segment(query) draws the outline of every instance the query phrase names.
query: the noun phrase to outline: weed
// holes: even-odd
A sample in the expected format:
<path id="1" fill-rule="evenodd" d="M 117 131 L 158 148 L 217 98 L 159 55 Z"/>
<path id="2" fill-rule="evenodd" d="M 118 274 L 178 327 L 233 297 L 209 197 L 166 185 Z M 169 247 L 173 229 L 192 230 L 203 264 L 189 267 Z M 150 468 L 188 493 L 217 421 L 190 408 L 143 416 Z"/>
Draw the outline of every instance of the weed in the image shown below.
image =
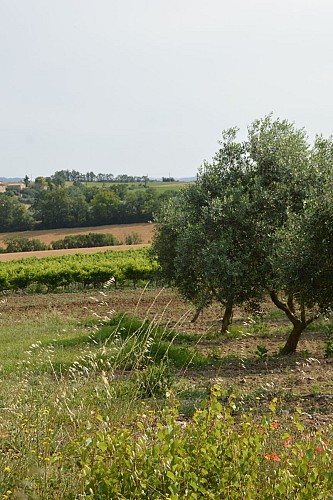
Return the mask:
<path id="1" fill-rule="evenodd" d="M 158 364 L 154 363 L 149 365 L 142 370 L 136 372 L 136 389 L 137 397 L 145 399 L 153 397 L 156 398 L 165 397 L 167 393 L 172 387 L 174 377 L 173 376 L 170 368 L 166 362 L 161 362 Z"/>
<path id="2" fill-rule="evenodd" d="M 255 356 L 259 359 L 267 359 L 268 352 L 267 348 L 263 345 L 257 345 L 255 353 Z"/>
<path id="3" fill-rule="evenodd" d="M 326 326 L 325 331 L 324 350 L 324 354 L 325 358 L 329 358 L 333 357 L 333 329 L 332 325 L 328 325 L 330 326 Z"/>
<path id="4" fill-rule="evenodd" d="M 126 236 L 125 239 L 125 244 L 128 245 L 133 245 L 142 243 L 142 239 L 138 232 L 132 232 L 132 233 Z"/>

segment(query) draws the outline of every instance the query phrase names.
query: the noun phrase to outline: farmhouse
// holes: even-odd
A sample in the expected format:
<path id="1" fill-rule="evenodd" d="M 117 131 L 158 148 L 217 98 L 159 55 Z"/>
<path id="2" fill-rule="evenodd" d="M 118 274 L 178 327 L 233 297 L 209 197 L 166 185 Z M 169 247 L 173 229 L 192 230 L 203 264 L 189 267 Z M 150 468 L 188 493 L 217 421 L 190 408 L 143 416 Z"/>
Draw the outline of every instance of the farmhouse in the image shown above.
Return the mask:
<path id="1" fill-rule="evenodd" d="M 3 183 L 5 182 L 0 182 L 0 193 L 5 193 L 8 189 L 18 191 L 16 192 L 20 192 L 25 188 L 25 184 L 22 182 L 9 182 Z"/>
<path id="2" fill-rule="evenodd" d="M 9 188 L 14 189 L 20 191 L 25 188 L 25 184 L 22 182 L 9 182 L 6 184 L 6 188 L 11 187 Z"/>

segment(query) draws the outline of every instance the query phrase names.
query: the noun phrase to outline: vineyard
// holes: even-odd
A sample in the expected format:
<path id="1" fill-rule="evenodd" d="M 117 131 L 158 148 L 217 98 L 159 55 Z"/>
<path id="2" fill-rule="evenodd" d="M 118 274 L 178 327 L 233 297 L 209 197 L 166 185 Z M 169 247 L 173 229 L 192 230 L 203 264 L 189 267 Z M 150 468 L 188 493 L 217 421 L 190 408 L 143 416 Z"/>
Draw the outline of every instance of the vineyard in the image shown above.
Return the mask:
<path id="1" fill-rule="evenodd" d="M 27 290 L 38 292 L 48 292 L 60 289 L 76 288 L 81 289 L 91 286 L 99 287 L 110 280 L 115 287 L 120 286 L 129 282 L 135 286 L 141 281 L 147 281 L 153 279 L 158 268 L 158 264 L 150 258 L 147 248 L 122 251 L 108 251 L 91 254 L 78 254 L 55 257 L 49 257 L 42 259 L 35 258 L 6 262 L 2 264 L 0 272 L 0 291 L 8 290 L 12 291 Z"/>

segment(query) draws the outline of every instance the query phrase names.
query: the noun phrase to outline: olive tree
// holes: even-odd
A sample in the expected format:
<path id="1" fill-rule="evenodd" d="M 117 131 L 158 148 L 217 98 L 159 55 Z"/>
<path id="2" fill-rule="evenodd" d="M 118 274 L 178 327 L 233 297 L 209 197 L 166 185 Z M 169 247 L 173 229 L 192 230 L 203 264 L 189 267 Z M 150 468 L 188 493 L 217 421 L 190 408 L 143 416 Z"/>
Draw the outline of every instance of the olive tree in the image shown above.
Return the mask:
<path id="1" fill-rule="evenodd" d="M 333 140 L 317 137 L 310 157 L 311 169 L 310 173 L 312 181 L 303 204 L 302 210 L 297 213 L 290 214 L 286 222 L 276 233 L 276 247 L 271 256 L 272 266 L 275 272 L 276 288 L 283 292 L 288 301 L 281 300 L 276 292 L 271 291 L 272 300 L 287 316 L 294 326 L 281 353 L 288 354 L 295 352 L 299 340 L 304 329 L 322 314 L 330 311 L 333 305 L 333 198 L 332 189 L 333 167 Z"/>
<path id="2" fill-rule="evenodd" d="M 248 176 L 250 172 L 250 164 L 246 143 L 236 142 L 236 129 L 231 129 L 224 132 L 220 147 L 212 164 L 205 163 L 201 169 L 196 183 L 184 189 L 178 197 L 170 200 L 161 210 L 157 219 L 157 230 L 152 247 L 161 265 L 163 277 L 175 285 L 184 297 L 193 302 L 198 312 L 216 300 L 225 308 L 222 324 L 222 331 L 226 330 L 231 319 L 233 306 L 247 301 L 261 298 L 264 290 L 260 274 L 261 264 L 261 253 L 255 243 L 256 233 L 254 226 L 253 205 L 248 192 Z"/>
<path id="3" fill-rule="evenodd" d="M 313 241 L 320 242 L 321 229 L 315 236 L 313 226 L 317 216 L 327 226 L 328 211 L 323 212 L 323 204 L 318 202 L 330 192 L 332 183 L 333 142 L 318 136 L 312 149 L 309 144 L 304 130 L 285 120 L 274 120 L 270 115 L 254 122 L 249 127 L 247 140 L 241 143 L 236 141 L 236 129 L 231 129 L 224 133 L 220 147 L 211 164 L 205 163 L 199 174 L 196 184 L 185 189 L 177 200 L 171 201 L 157 219 L 157 231 L 153 247 L 162 268 L 162 273 L 169 281 L 174 283 L 183 296 L 192 301 L 198 309 L 207 306 L 215 299 L 225 306 L 225 313 L 222 330 L 226 330 L 233 305 L 256 301 L 269 294 L 275 306 L 282 310 L 292 325 L 292 330 L 283 349 L 282 354 L 295 352 L 302 331 L 330 304 L 331 290 L 328 286 L 324 301 L 319 295 L 320 281 L 325 278 L 320 269 L 326 269 L 323 261 L 317 260 L 316 282 L 311 274 L 307 259 L 316 259 Z M 328 200 L 325 206 L 330 207 Z"/>
<path id="4" fill-rule="evenodd" d="M 256 121 L 249 127 L 248 137 L 250 154 L 252 161 L 251 190 L 256 208 L 257 230 L 257 240 L 264 255 L 262 273 L 264 277 L 266 288 L 275 306 L 284 312 L 292 325 L 292 330 L 281 354 L 289 354 L 296 350 L 297 342 L 289 340 L 299 338 L 301 333 L 312 320 L 312 313 L 308 316 L 304 304 L 300 303 L 297 291 L 288 287 L 286 281 L 291 263 L 289 255 L 285 253 L 284 272 L 278 264 L 275 255 L 283 253 L 283 248 L 287 248 L 289 239 L 293 236 L 291 229 L 286 232 L 285 227 L 294 217 L 303 213 L 305 201 L 309 195 L 312 186 L 318 185 L 318 173 L 312 169 L 311 160 L 311 151 L 304 129 L 297 129 L 293 124 L 286 120 L 274 120 L 271 115 Z"/>

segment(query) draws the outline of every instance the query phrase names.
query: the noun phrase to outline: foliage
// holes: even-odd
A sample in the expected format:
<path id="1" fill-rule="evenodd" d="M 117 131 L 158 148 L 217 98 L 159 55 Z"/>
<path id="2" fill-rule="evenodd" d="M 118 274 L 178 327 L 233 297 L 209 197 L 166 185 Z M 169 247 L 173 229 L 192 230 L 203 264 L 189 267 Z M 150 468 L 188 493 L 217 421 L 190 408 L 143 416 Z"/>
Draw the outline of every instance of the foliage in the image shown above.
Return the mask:
<path id="1" fill-rule="evenodd" d="M 50 291 L 54 290 L 59 287 L 79 286 L 83 287 L 90 286 L 100 287 L 112 278 L 115 286 L 120 285 L 126 281 L 132 281 L 135 285 L 141 280 L 146 282 L 154 278 L 159 266 L 149 258 L 147 248 L 133 250 L 100 252 L 93 254 L 86 254 L 66 255 L 58 257 L 47 257 L 42 259 L 32 258 L 22 260 L 3 262 L 0 271 L 0 290 L 24 290 L 33 285 L 39 284 L 45 286 Z"/>
<path id="2" fill-rule="evenodd" d="M 131 190 L 128 185 L 121 182 L 113 184 L 107 187 L 87 186 L 77 182 L 67 187 L 61 183 L 50 182 L 48 183 L 44 180 L 46 184 L 36 183 L 23 191 L 24 200 L 31 200 L 31 215 L 34 219 L 35 225 L 46 228 L 69 227 L 80 227 L 88 225 L 97 225 L 142 222 L 148 222 L 163 200 L 176 194 L 170 190 L 160 193 L 155 189 Z"/>
<path id="3" fill-rule="evenodd" d="M 158 398 L 165 397 L 168 391 L 172 388 L 173 382 L 173 377 L 169 365 L 165 361 L 161 361 L 159 364 L 155 363 L 149 364 L 142 370 L 138 370 L 136 374 L 136 383 L 137 397 L 144 399 L 153 397 Z"/>
<path id="4" fill-rule="evenodd" d="M 242 143 L 236 141 L 236 128 L 224 132 L 220 147 L 211 164 L 205 162 L 195 185 L 184 189 L 178 198 L 170 200 L 157 217 L 157 230 L 152 248 L 161 266 L 164 278 L 175 284 L 182 295 L 193 302 L 198 311 L 216 300 L 226 307 L 221 330 L 226 331 L 233 305 L 260 302 L 268 291 L 274 304 L 285 313 L 293 328 L 281 353 L 289 354 L 295 351 L 302 331 L 324 311 L 333 305 L 332 242 L 333 226 L 331 184 L 332 175 L 333 139 L 317 138 L 312 150 L 308 144 L 305 131 L 299 130 L 287 120 L 273 120 L 271 115 L 253 122 L 249 128 L 247 140 Z"/>
<path id="5" fill-rule="evenodd" d="M 328 358 L 332 358 L 333 356 L 333 329 L 331 326 L 327 326 L 326 329 L 325 333 L 324 348 L 325 357 Z"/>
<path id="6" fill-rule="evenodd" d="M 175 284 L 183 296 L 193 302 L 198 309 L 205 307 L 215 300 L 226 306 L 240 304 L 251 299 L 260 298 L 263 292 L 263 288 L 260 269 L 261 255 L 256 240 L 257 235 L 253 226 L 253 206 L 247 188 L 250 164 L 248 160 L 247 146 L 236 142 L 236 129 L 230 129 L 224 133 L 220 148 L 212 165 L 206 163 L 200 172 L 200 178 L 196 184 L 185 189 L 177 199 L 171 199 L 157 216 L 158 228 L 153 244 L 153 250 L 157 257 L 162 269 L 162 275 L 170 282 Z"/>
<path id="7" fill-rule="evenodd" d="M 51 242 L 51 247 L 54 249 L 85 248 L 119 245 L 118 241 L 112 234 L 96 233 L 91 233 L 85 234 L 73 235 L 65 236 L 65 238 Z"/>
<path id="8" fill-rule="evenodd" d="M 131 232 L 133 233 L 127 235 L 125 238 L 125 244 L 128 245 L 133 245 L 142 243 L 142 239 L 139 234 L 140 233 L 135 232 Z"/>
<path id="9" fill-rule="evenodd" d="M 41 222 L 42 227 L 51 228 L 70 227 L 71 223 L 71 202 L 67 192 L 60 187 L 58 187 L 52 190 L 41 190 L 36 197 L 33 203 L 32 208 L 35 219 Z"/>
<path id="10" fill-rule="evenodd" d="M 22 204 L 16 196 L 12 196 L 8 194 L 4 194 L 0 193 L 0 232 L 30 229 L 33 225 L 33 221 L 31 216 L 24 205 Z"/>
<path id="11" fill-rule="evenodd" d="M 266 359 L 267 357 L 268 352 L 267 348 L 263 345 L 258 344 L 256 348 L 255 354 L 258 359 Z"/>
<path id="12" fill-rule="evenodd" d="M 304 429 L 296 414 L 288 430 L 281 429 L 278 421 L 274 419 L 275 402 L 270 405 L 272 416 L 267 414 L 257 423 L 252 414 L 243 414 L 239 420 L 232 415 L 235 405 L 231 394 L 228 406 L 222 406 L 218 399 L 220 393 L 219 388 L 214 386 L 209 404 L 196 412 L 190 421 L 180 422 L 176 405 L 171 401 L 171 406 L 159 413 L 142 411 L 131 427 L 110 428 L 107 420 L 100 419 L 100 425 L 95 425 L 90 432 L 84 433 L 79 447 L 80 459 L 85 480 L 85 492 L 89 498 L 159 498 L 164 497 L 172 499 L 185 498 L 215 498 L 223 492 L 223 498 L 241 499 L 270 498 L 280 499 L 296 495 L 300 498 L 312 498 L 314 493 L 322 498 L 332 489 L 333 476 L 329 469 L 331 461 L 331 447 L 320 434 L 312 437 L 302 435 Z"/>
<path id="13" fill-rule="evenodd" d="M 4 241 L 7 247 L 5 251 L 8 253 L 22 252 L 37 251 L 45 250 L 49 247 L 38 239 L 32 239 L 20 237 L 16 237 L 14 238 L 6 238 Z"/>

